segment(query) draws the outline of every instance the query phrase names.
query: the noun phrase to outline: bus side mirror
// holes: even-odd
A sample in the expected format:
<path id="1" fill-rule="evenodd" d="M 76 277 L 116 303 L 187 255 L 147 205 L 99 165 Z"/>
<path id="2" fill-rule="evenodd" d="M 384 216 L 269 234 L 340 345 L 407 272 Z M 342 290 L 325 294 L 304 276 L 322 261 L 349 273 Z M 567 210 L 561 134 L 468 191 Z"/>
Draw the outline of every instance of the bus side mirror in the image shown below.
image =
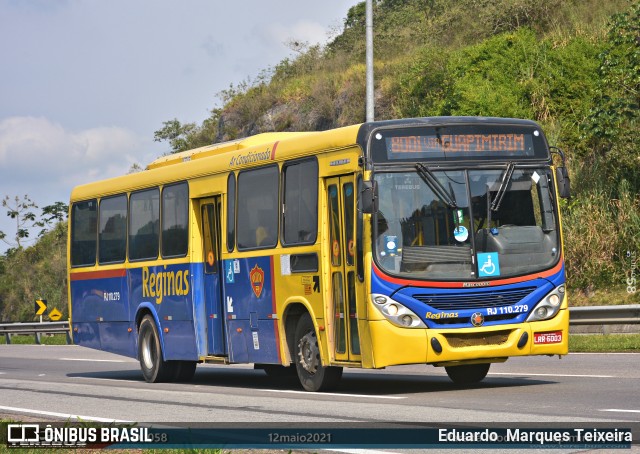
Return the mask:
<path id="1" fill-rule="evenodd" d="M 362 189 L 360 195 L 360 211 L 363 213 L 371 214 L 378 211 L 378 196 L 377 185 L 375 181 L 362 181 Z"/>
<path id="2" fill-rule="evenodd" d="M 570 180 L 567 168 L 563 166 L 555 169 L 556 171 L 556 177 L 559 194 L 560 198 L 570 198 Z"/>

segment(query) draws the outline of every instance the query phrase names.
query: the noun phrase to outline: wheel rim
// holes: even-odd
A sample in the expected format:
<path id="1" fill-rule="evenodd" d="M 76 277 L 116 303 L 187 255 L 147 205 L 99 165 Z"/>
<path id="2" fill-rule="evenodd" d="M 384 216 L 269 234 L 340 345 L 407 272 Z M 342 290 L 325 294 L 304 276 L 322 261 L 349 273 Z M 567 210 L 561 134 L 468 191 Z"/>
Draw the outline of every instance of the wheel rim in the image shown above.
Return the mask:
<path id="1" fill-rule="evenodd" d="M 310 374 L 315 374 L 320 366 L 320 359 L 317 339 L 314 332 L 309 332 L 300 339 L 299 346 L 299 354 L 300 363 L 304 370 Z"/>
<path id="2" fill-rule="evenodd" d="M 145 367 L 150 370 L 153 369 L 155 362 L 155 357 L 154 350 L 152 347 L 152 336 L 151 332 L 147 331 L 143 336 L 142 349 L 142 359 Z"/>

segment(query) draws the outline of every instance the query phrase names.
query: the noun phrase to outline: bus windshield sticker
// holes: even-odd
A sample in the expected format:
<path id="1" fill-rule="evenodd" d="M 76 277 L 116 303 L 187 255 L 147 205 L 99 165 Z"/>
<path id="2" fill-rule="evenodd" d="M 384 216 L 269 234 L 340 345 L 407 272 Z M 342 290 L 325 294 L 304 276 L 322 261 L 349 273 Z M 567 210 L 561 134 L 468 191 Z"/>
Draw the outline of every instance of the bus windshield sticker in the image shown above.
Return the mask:
<path id="1" fill-rule="evenodd" d="M 469 234 L 467 228 L 463 226 L 459 226 L 454 229 L 454 237 L 456 241 L 461 242 L 465 242 L 468 238 Z"/>
<path id="2" fill-rule="evenodd" d="M 500 276 L 500 270 L 498 254 L 497 252 L 491 252 L 489 253 L 478 253 L 478 269 L 480 277 L 496 277 Z"/>
<path id="3" fill-rule="evenodd" d="M 229 284 L 233 284 L 235 280 L 234 267 L 233 262 L 229 261 L 227 262 L 226 263 L 226 269 L 225 273 L 226 283 Z"/>

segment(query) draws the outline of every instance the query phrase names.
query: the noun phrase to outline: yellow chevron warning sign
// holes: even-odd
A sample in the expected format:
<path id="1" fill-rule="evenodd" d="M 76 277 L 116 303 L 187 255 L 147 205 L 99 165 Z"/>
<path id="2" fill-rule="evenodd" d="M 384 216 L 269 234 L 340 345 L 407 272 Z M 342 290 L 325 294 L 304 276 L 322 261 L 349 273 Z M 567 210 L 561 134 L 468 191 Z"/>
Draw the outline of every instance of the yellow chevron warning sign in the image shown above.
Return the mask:
<path id="1" fill-rule="evenodd" d="M 47 300 L 43 299 L 39 299 L 35 301 L 35 305 L 34 309 L 35 311 L 35 315 L 40 316 L 38 315 L 43 315 L 47 309 Z"/>
<path id="2" fill-rule="evenodd" d="M 58 310 L 55 308 L 48 313 L 50 320 L 57 321 L 62 317 L 62 313 Z"/>

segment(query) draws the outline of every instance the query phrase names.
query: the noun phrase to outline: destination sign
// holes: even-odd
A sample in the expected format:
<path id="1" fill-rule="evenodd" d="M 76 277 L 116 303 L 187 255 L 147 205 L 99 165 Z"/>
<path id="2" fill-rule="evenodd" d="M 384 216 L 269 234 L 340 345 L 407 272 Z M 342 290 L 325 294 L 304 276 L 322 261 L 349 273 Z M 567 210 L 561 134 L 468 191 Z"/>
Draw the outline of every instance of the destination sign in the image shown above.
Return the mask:
<path id="1" fill-rule="evenodd" d="M 370 145 L 374 162 L 392 162 L 399 161 L 420 162 L 424 161 L 493 160 L 511 160 L 548 159 L 549 151 L 541 131 L 533 127 L 502 125 L 460 125 L 450 126 L 428 127 L 390 128 L 373 133 Z"/>
<path id="2" fill-rule="evenodd" d="M 439 136 L 434 135 L 428 136 L 409 136 L 386 138 L 388 150 L 392 153 L 442 153 L 446 152 L 455 153 L 477 153 L 488 152 L 492 153 L 501 152 L 533 155 L 533 149 L 525 147 L 525 134 L 448 134 Z"/>

